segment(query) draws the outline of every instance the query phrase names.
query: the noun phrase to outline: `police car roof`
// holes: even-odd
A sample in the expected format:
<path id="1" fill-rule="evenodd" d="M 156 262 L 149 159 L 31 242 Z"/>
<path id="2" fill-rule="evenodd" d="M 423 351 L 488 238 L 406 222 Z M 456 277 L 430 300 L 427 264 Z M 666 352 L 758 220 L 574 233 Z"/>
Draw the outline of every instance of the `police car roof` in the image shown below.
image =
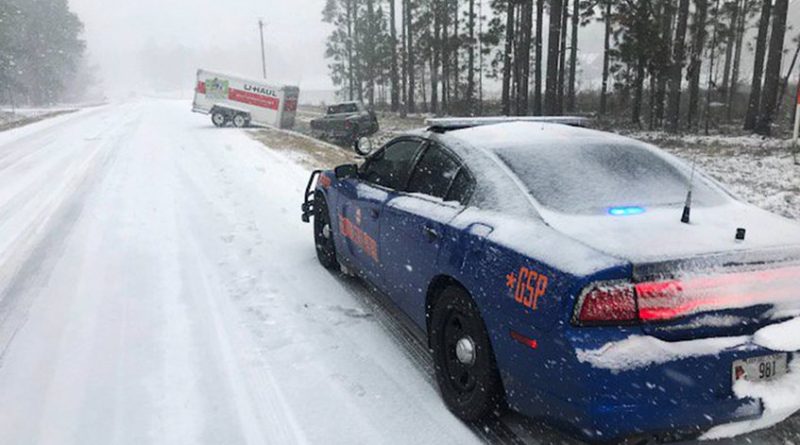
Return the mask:
<path id="1" fill-rule="evenodd" d="M 476 126 L 452 131 L 439 135 L 441 139 L 446 140 L 451 138 L 459 142 L 491 151 L 502 149 L 523 149 L 527 150 L 544 149 L 553 149 L 561 145 L 570 145 L 580 143 L 605 143 L 646 145 L 638 141 L 611 133 L 555 123 L 520 121 Z"/>

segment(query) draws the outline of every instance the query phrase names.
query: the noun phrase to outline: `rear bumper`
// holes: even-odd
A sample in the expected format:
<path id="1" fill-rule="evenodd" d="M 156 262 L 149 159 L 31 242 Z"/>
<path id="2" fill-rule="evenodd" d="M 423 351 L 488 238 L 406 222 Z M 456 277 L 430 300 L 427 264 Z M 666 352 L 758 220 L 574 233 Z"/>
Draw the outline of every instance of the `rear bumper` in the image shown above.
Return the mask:
<path id="1" fill-rule="evenodd" d="M 644 396 L 639 404 L 616 405 L 596 403 L 591 405 L 584 414 L 585 419 L 580 428 L 581 435 L 592 441 L 604 442 L 633 437 L 650 438 L 670 441 L 697 437 L 714 426 L 729 423 L 755 419 L 763 414 L 763 405 L 759 400 L 731 398 L 711 401 L 676 401 L 668 406 L 651 404 Z"/>
<path id="2" fill-rule="evenodd" d="M 608 442 L 634 437 L 674 440 L 700 435 L 714 426 L 759 418 L 765 412 L 761 400 L 737 397 L 732 390 L 732 363 L 736 360 L 775 353 L 770 350 L 748 343 L 713 354 L 689 357 L 625 368 L 609 369 L 577 359 L 575 344 L 590 337 L 584 336 L 579 340 L 565 341 L 562 345 L 571 345 L 570 349 L 546 350 L 516 354 L 516 366 L 512 372 L 504 372 L 503 378 L 509 404 L 516 410 L 530 417 L 544 418 L 591 442 Z M 606 344 L 593 335 L 590 342 L 600 348 Z M 561 356 L 560 360 L 549 360 L 538 354 Z M 551 368 L 541 369 L 542 362 L 559 364 Z M 790 354 L 790 362 L 797 358 L 796 354 Z"/>

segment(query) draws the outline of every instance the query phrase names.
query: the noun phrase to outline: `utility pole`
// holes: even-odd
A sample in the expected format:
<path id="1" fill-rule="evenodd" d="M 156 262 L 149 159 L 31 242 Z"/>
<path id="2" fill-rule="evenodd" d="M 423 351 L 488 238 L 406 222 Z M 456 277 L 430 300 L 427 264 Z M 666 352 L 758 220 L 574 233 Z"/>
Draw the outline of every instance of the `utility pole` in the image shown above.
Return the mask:
<path id="1" fill-rule="evenodd" d="M 263 19 L 259 19 L 259 27 L 261 46 L 262 69 L 262 74 L 264 79 L 266 79 L 266 69 L 265 54 L 264 41 L 263 30 L 264 24 Z"/>

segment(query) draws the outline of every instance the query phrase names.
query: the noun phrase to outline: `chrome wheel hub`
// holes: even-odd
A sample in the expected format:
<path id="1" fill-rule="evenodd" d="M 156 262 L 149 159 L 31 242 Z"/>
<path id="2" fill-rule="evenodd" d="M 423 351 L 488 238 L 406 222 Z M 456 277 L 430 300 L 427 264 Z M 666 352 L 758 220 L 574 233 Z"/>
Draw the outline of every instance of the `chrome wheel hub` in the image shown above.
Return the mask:
<path id="1" fill-rule="evenodd" d="M 467 365 L 474 365 L 476 358 L 475 343 L 468 335 L 458 340 L 455 348 L 456 352 L 456 356 L 460 363 Z"/>

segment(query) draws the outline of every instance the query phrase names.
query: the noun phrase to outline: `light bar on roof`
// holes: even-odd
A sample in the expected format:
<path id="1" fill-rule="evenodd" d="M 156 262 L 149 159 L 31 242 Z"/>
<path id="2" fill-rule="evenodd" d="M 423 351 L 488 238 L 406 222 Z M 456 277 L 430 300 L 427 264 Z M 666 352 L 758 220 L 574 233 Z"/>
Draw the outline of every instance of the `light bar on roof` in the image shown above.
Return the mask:
<path id="1" fill-rule="evenodd" d="M 549 123 L 583 127 L 587 126 L 589 119 L 583 117 L 573 116 L 499 116 L 495 117 L 463 117 L 441 118 L 434 118 L 426 119 L 425 123 L 429 128 L 450 129 L 467 128 L 476 126 L 515 122 L 524 122 Z"/>

